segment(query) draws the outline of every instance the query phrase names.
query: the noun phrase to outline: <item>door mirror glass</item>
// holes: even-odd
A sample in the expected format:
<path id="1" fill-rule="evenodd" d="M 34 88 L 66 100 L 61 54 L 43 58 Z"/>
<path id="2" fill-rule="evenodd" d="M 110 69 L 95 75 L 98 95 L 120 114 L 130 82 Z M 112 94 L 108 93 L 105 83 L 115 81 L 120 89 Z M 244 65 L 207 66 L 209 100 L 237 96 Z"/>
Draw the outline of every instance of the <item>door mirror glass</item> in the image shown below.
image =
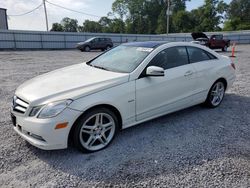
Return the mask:
<path id="1" fill-rule="evenodd" d="M 164 76 L 165 74 L 164 73 L 164 69 L 160 67 L 156 66 L 150 66 L 148 67 L 147 67 L 146 71 L 146 75 L 149 76 Z"/>

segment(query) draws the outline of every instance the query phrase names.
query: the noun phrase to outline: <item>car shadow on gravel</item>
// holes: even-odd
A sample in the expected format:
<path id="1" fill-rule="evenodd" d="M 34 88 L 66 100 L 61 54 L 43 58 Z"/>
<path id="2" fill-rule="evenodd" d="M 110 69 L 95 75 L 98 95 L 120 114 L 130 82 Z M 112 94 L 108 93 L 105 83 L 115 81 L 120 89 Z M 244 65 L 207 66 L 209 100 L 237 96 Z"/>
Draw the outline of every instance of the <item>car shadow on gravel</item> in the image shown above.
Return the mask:
<path id="1" fill-rule="evenodd" d="M 205 108 L 201 106 L 196 106 L 152 120 L 127 129 L 120 132 L 112 144 L 104 150 L 95 153 L 87 154 L 83 154 L 72 148 L 64 150 L 50 151 L 43 151 L 27 144 L 31 151 L 40 159 L 49 165 L 50 167 L 76 177 L 84 181 L 112 183 L 124 183 L 130 181 L 136 182 L 151 178 L 167 173 L 177 174 L 195 168 L 211 161 L 226 157 L 234 157 L 239 158 L 250 157 L 250 137 L 250 129 L 248 124 L 250 120 L 249 114 L 250 98 L 233 94 L 226 94 L 223 102 L 218 108 L 212 109 Z"/>

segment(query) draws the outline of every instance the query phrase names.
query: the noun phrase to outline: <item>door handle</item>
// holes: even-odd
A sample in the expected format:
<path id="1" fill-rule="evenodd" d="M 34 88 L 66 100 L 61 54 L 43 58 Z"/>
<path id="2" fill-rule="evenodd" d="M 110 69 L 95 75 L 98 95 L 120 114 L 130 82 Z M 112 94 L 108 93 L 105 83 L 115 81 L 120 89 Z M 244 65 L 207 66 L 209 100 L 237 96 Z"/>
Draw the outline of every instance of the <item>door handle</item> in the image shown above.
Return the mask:
<path id="1" fill-rule="evenodd" d="M 189 76 L 193 74 L 193 71 L 190 70 L 188 71 L 183 75 L 185 76 Z"/>

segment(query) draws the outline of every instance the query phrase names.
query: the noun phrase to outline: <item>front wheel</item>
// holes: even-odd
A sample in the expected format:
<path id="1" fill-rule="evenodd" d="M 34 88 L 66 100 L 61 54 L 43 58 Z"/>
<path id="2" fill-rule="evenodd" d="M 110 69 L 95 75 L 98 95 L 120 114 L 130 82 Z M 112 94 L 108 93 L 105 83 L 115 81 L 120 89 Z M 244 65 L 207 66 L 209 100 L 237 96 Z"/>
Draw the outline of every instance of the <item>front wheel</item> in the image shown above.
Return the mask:
<path id="1" fill-rule="evenodd" d="M 117 118 L 114 113 L 110 110 L 105 108 L 99 108 L 90 111 L 83 115 L 83 117 L 79 119 L 79 120 L 76 125 L 76 127 L 74 131 L 74 143 L 77 148 L 81 151 L 85 153 L 94 152 L 103 149 L 109 145 L 115 136 L 118 129 L 118 122 Z"/>
<path id="2" fill-rule="evenodd" d="M 205 103 L 208 107 L 213 108 L 214 108 L 220 105 L 224 97 L 225 91 L 225 85 L 222 81 L 218 81 L 214 83 L 209 92 L 206 100 Z"/>
<path id="3" fill-rule="evenodd" d="M 90 51 L 90 47 L 89 46 L 85 46 L 84 50 L 85 52 L 89 52 Z"/>

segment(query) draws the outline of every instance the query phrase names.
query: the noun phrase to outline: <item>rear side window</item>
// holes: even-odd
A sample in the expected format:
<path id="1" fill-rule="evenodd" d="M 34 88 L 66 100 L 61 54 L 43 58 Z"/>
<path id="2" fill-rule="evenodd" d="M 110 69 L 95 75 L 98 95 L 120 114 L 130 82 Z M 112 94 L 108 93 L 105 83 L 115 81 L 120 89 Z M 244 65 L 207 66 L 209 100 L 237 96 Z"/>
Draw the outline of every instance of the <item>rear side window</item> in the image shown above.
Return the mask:
<path id="1" fill-rule="evenodd" d="M 217 57 L 208 52 L 205 53 L 209 56 L 210 59 L 217 59 Z"/>
<path id="2" fill-rule="evenodd" d="M 181 47 L 174 47 L 168 48 L 162 51 L 155 56 L 149 64 L 149 66 L 157 66 L 161 67 L 165 69 L 168 69 L 184 65 L 188 64 L 188 57 L 187 52 L 185 47 L 179 46 Z"/>
<path id="3" fill-rule="evenodd" d="M 206 61 L 211 59 L 207 53 L 208 53 L 201 49 L 193 47 L 187 47 L 187 49 L 189 57 L 190 63 L 194 63 L 204 61 Z M 212 53 L 211 56 L 212 57 L 213 57 Z"/>

